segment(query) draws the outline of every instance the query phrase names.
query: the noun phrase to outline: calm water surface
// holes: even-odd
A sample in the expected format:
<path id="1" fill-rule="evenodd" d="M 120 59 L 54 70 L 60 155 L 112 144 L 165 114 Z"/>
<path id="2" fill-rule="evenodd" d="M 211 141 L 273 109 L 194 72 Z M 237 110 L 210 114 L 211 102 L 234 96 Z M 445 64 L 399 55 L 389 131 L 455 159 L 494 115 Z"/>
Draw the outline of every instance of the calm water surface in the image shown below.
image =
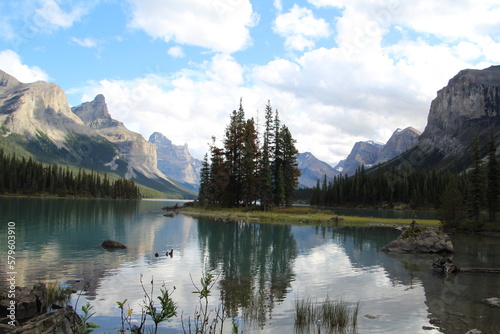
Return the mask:
<path id="1" fill-rule="evenodd" d="M 173 296 L 184 319 L 192 317 L 198 302 L 192 282 L 198 282 L 204 270 L 219 275 L 211 298 L 213 308 L 223 304 L 227 314 L 234 318 L 244 333 L 290 333 L 294 331 L 294 303 L 299 297 L 322 301 L 327 295 L 354 303 L 361 302 L 358 324 L 358 333 L 463 333 L 475 327 L 486 333 L 500 333 L 500 310 L 485 306 L 480 300 L 490 297 L 500 297 L 500 276 L 491 274 L 462 274 L 448 278 L 432 271 L 431 265 L 438 255 L 391 255 L 379 250 L 400 233 L 390 228 L 338 228 L 310 226 L 277 225 L 197 219 L 182 215 L 172 218 L 164 217 L 160 207 L 174 203 L 165 201 L 120 201 L 53 199 L 0 198 L 1 238 L 6 241 L 7 221 L 16 222 L 16 274 L 17 285 L 29 286 L 37 282 L 60 280 L 77 288 L 91 282 L 78 303 L 91 302 L 97 314 L 93 319 L 102 327 L 96 333 L 116 333 L 120 325 L 120 314 L 116 301 L 128 300 L 127 304 L 137 313 L 144 298 L 140 282 L 141 274 L 147 289 L 152 278 L 157 292 L 163 283 L 169 289 L 176 288 Z M 470 235 L 453 235 L 452 239 L 456 249 L 453 259 L 459 266 L 498 267 L 500 262 L 500 239 Z M 104 239 L 115 239 L 128 245 L 128 250 L 106 251 L 99 246 Z M 160 333 L 182 333 L 180 317 L 161 326 Z M 5 285 L 7 269 L 3 260 L 0 284 Z M 1 242 L 0 257 L 6 259 L 6 242 Z M 232 319 L 228 319 L 224 328 L 230 333 Z M 164 254 L 170 249 L 174 249 L 172 258 Z M 422 330 L 423 326 L 435 329 Z"/>

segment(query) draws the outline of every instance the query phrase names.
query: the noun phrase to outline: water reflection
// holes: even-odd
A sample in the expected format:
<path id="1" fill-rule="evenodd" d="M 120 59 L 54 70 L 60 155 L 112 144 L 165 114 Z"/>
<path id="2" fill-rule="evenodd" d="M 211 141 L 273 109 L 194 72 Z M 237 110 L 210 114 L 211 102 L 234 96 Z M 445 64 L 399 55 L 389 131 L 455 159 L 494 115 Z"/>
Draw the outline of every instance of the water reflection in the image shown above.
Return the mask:
<path id="1" fill-rule="evenodd" d="M 239 308 L 243 308 L 247 319 L 255 321 L 262 327 L 266 321 L 267 316 L 271 316 L 275 303 L 283 301 L 294 277 L 293 268 L 293 262 L 297 255 L 296 243 L 293 236 L 291 225 L 266 225 L 242 222 L 229 222 L 213 220 L 200 219 L 198 225 L 198 234 L 201 253 L 206 255 L 206 264 L 209 271 L 219 268 L 222 275 L 220 280 L 221 300 L 229 317 L 237 317 Z"/>
<path id="2" fill-rule="evenodd" d="M 419 333 L 423 326 L 440 328 L 444 333 L 463 333 L 472 328 L 478 328 L 486 332 L 500 332 L 500 321 L 497 310 L 482 304 L 481 299 L 496 296 L 500 290 L 500 279 L 494 274 L 461 274 L 450 279 L 434 273 L 431 266 L 435 256 L 392 255 L 381 252 L 383 246 L 398 235 L 398 231 L 387 228 L 336 228 L 329 226 L 300 226 L 226 222 L 207 219 L 196 219 L 181 215 L 172 218 L 164 217 L 161 209 L 166 203 L 150 201 L 119 201 L 1 198 L 0 203 L 1 217 L 16 222 L 17 240 L 17 284 L 22 285 L 57 279 L 92 279 L 92 286 L 82 298 L 91 301 L 97 314 L 95 321 L 101 325 L 100 333 L 115 333 L 120 321 L 116 301 L 125 299 L 137 311 L 142 303 L 143 293 L 139 280 L 142 273 L 146 284 L 153 277 L 158 289 L 164 282 L 167 288 L 177 287 L 173 297 L 186 317 L 193 314 L 198 302 L 192 281 L 198 282 L 204 270 L 220 274 L 217 286 L 211 297 L 211 308 L 223 304 L 228 317 L 235 317 L 246 333 L 291 333 L 294 329 L 294 303 L 299 298 L 308 296 L 320 301 L 328 295 L 334 298 L 340 297 L 349 302 L 362 301 L 358 327 L 360 333 Z M 496 267 L 500 256 L 500 239 L 455 234 L 452 238 L 456 249 L 453 259 L 459 266 Z M 115 239 L 129 245 L 125 251 L 109 252 L 99 246 L 104 239 Z M 179 319 L 161 326 L 161 333 L 182 333 Z M 165 256 L 165 251 L 174 249 L 173 258 Z M 5 284 L 5 271 L 1 271 L 1 285 Z M 4 258 L 6 249 L 1 248 L 0 256 Z M 438 333 L 436 328 L 426 333 Z"/>

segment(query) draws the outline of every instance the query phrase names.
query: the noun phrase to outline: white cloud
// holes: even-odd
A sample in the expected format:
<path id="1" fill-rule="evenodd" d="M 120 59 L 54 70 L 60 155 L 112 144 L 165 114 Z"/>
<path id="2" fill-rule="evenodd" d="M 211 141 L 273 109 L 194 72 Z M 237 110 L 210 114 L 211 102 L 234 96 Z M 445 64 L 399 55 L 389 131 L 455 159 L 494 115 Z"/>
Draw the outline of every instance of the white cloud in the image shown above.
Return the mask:
<path id="1" fill-rule="evenodd" d="M 0 69 L 22 82 L 26 83 L 38 81 L 40 80 L 47 81 L 50 79 L 47 73 L 46 74 L 43 70 L 36 66 L 30 66 L 23 64 L 21 58 L 18 54 L 11 50 L 4 50 L 0 52 Z"/>
<path id="2" fill-rule="evenodd" d="M 132 20 L 130 25 L 135 28 L 143 30 L 152 37 L 160 38 L 167 42 L 172 41 L 181 44 L 200 46 L 215 51 L 230 53 L 244 49 L 251 43 L 249 28 L 257 24 L 257 17 L 249 0 L 186 0 L 182 1 L 170 0 L 129 0 L 132 4 Z"/>
<path id="3" fill-rule="evenodd" d="M 81 19 L 81 17 L 87 13 L 87 8 L 76 4 L 68 11 L 63 10 L 60 5 L 56 0 L 40 0 L 39 4 L 35 10 L 35 15 L 33 19 L 34 23 L 40 27 L 50 31 L 59 28 L 68 28 Z"/>
<path id="4" fill-rule="evenodd" d="M 90 37 L 80 38 L 75 37 L 71 37 L 71 41 L 80 46 L 88 48 L 95 48 L 98 46 L 99 42 L 99 41 L 95 39 Z"/>
<path id="5" fill-rule="evenodd" d="M 318 39 L 328 37 L 330 34 L 329 24 L 323 19 L 319 19 L 315 18 L 313 13 L 309 8 L 299 7 L 296 3 L 288 13 L 278 15 L 274 22 L 273 30 L 277 33 L 286 38 L 285 44 L 287 48 L 301 51 L 313 48 L 315 44 L 314 41 Z"/>
<path id="6" fill-rule="evenodd" d="M 167 54 L 173 57 L 174 58 L 184 58 L 185 56 L 184 52 L 182 47 L 178 46 L 175 46 L 168 49 Z"/>

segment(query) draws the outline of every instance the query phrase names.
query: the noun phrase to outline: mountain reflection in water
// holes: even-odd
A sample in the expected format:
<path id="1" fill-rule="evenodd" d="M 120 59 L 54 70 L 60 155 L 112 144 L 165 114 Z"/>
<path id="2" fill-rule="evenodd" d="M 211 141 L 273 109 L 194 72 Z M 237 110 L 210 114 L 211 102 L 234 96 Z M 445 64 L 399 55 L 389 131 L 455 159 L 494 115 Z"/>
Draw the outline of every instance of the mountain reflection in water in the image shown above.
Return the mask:
<path id="1" fill-rule="evenodd" d="M 422 332 L 422 326 L 436 329 L 425 332 L 464 333 L 473 327 L 488 333 L 500 333 L 500 322 L 497 310 L 482 304 L 480 299 L 497 296 L 500 289 L 500 277 L 487 274 L 461 274 L 448 279 L 432 271 L 431 264 L 438 255 L 391 255 L 379 250 L 400 233 L 392 228 L 338 228 L 303 225 L 276 225 L 191 218 L 186 216 L 164 217 L 160 207 L 174 203 L 163 201 L 122 201 L 10 198 L 1 198 L 0 211 L 5 220 L 16 222 L 17 242 L 17 284 L 27 286 L 39 281 L 66 280 L 79 287 L 90 280 L 90 286 L 80 300 L 80 305 L 88 299 L 97 315 L 92 319 L 102 327 L 96 333 L 114 333 L 120 326 L 120 313 L 116 303 L 125 299 L 134 312 L 134 321 L 138 320 L 143 297 L 140 281 L 141 273 L 146 286 L 153 279 L 156 294 L 163 283 L 170 291 L 175 286 L 173 298 L 178 304 L 179 317 L 160 326 L 160 333 L 182 333 L 180 316 L 192 318 L 199 301 L 192 283 L 198 284 L 203 272 L 213 272 L 218 278 L 210 299 L 212 308 L 222 305 L 228 318 L 224 328 L 231 333 L 231 317 L 245 333 L 288 333 L 294 330 L 294 304 L 297 299 L 309 297 L 318 302 L 329 296 L 352 303 L 361 302 L 358 324 L 358 333 L 407 333 Z M 468 235 L 452 236 L 456 250 L 453 261 L 461 266 L 495 267 L 500 255 L 499 239 Z M 127 250 L 107 251 L 98 246 L 104 239 L 115 239 L 128 245 Z M 172 258 L 164 254 L 174 248 Z M 6 249 L 2 248 L 0 253 L 5 259 Z M 2 276 L 2 286 L 7 278 Z"/>

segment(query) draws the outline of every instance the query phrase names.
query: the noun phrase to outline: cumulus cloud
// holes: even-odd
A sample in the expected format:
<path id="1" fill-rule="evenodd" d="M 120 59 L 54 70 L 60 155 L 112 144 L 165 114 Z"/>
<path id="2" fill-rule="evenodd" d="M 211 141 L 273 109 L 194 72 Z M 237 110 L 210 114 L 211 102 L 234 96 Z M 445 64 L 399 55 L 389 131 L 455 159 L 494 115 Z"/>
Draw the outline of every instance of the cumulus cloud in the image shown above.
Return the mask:
<path id="1" fill-rule="evenodd" d="M 0 59 L 1 69 L 10 75 L 14 77 L 20 81 L 26 83 L 38 81 L 40 80 L 47 81 L 50 79 L 49 75 L 37 66 L 30 66 L 23 63 L 20 56 L 15 52 L 11 50 L 4 50 L 0 52 Z"/>
<path id="2" fill-rule="evenodd" d="M 294 52 L 292 57 L 276 57 L 267 63 L 242 65 L 230 53 L 247 47 L 251 42 L 249 29 L 255 22 L 255 14 L 247 0 L 230 0 L 213 3 L 190 0 L 161 6 L 166 2 L 134 0 L 131 25 L 165 41 L 201 46 L 215 52 L 209 60 L 189 63 L 190 67 L 167 76 L 148 76 L 129 81 L 105 80 L 92 84 L 82 101 L 88 101 L 100 92 L 106 96 L 112 115 L 132 129 L 147 136 L 154 131 L 160 131 L 175 142 L 188 142 L 198 159 L 203 156 L 212 135 L 222 136 L 231 110 L 235 109 L 241 96 L 247 116 L 264 118 L 262 112 L 268 98 L 280 114 L 281 120 L 291 129 L 300 151 L 312 151 L 318 158 L 333 164 L 346 157 L 355 142 L 370 139 L 385 143 L 395 129 L 411 126 L 423 131 L 426 124 L 430 103 L 440 89 L 460 70 L 466 68 L 481 68 L 500 62 L 500 42 L 497 37 L 499 11 L 486 0 L 472 6 L 470 1 L 453 2 L 449 0 L 440 3 L 425 1 L 414 4 L 376 0 L 309 0 L 311 9 L 295 5 L 284 13 L 281 0 L 274 0 L 275 17 L 272 30 L 285 39 L 285 45 Z M 330 21 L 319 18 L 315 10 L 322 7 L 336 7 L 338 16 Z M 334 47 L 316 47 L 326 36 L 335 39 Z M 176 57 L 184 55 L 181 45 L 168 49 L 169 56 Z M 467 15 L 466 28 L 459 26 Z"/>
<path id="3" fill-rule="evenodd" d="M 315 44 L 313 40 L 328 37 L 330 34 L 329 24 L 323 19 L 315 18 L 312 10 L 295 4 L 288 13 L 278 15 L 274 22 L 274 31 L 280 35 L 286 38 L 285 44 L 287 48 L 300 51 L 313 48 Z"/>
<path id="4" fill-rule="evenodd" d="M 249 0 L 213 0 L 209 1 L 199 0 L 186 0 L 182 1 L 168 0 L 130 0 L 132 7 L 132 18 L 130 25 L 135 28 L 143 30 L 152 37 L 159 38 L 167 42 L 174 41 L 180 44 L 195 45 L 215 51 L 229 53 L 244 49 L 251 43 L 249 28 L 257 24 L 258 16 L 253 11 L 252 6 Z"/>

